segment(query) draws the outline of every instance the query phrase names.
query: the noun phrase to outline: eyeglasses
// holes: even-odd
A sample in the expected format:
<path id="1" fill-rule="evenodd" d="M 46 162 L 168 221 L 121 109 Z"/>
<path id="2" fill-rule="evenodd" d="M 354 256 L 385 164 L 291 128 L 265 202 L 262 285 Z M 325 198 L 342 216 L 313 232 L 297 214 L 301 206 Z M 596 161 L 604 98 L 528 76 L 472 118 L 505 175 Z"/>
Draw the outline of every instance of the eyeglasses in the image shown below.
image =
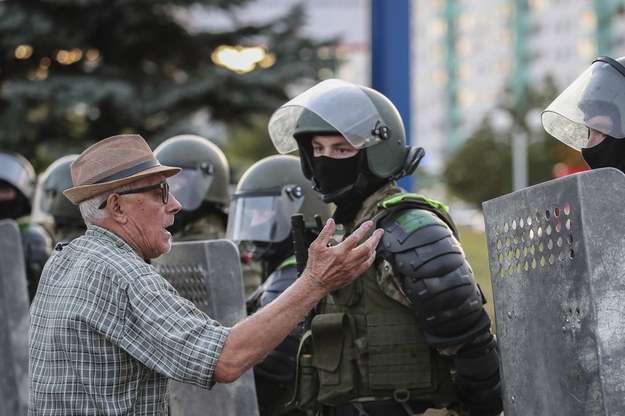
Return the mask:
<path id="1" fill-rule="evenodd" d="M 163 182 L 153 185 L 129 190 L 116 193 L 119 195 L 141 193 L 160 188 L 161 192 L 161 197 L 163 204 L 167 204 L 169 197 L 169 184 L 166 182 Z M 102 209 L 106 207 L 108 198 L 97 208 Z"/>

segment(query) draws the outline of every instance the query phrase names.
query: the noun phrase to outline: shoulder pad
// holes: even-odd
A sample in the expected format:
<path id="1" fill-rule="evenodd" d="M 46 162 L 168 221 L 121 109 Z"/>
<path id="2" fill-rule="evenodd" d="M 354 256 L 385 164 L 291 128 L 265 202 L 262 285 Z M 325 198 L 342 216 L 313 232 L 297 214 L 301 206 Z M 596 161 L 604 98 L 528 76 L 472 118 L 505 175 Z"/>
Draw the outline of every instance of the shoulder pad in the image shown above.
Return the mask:
<path id="1" fill-rule="evenodd" d="M 49 257 L 52 250 L 52 241 L 49 235 L 42 226 L 31 224 L 20 229 L 24 255 L 32 260 L 39 261 L 45 261 Z"/>
<path id="2" fill-rule="evenodd" d="M 457 229 L 453 219 L 449 213 L 449 207 L 438 201 L 426 197 L 422 195 L 409 193 L 403 193 L 398 195 L 388 198 L 378 203 L 377 205 L 385 210 L 389 209 L 391 210 L 411 208 L 425 210 L 433 212 L 449 226 L 457 239 L 458 237 Z"/>
<path id="3" fill-rule="evenodd" d="M 379 226 L 385 230 L 381 244 L 384 250 L 393 253 L 404 251 L 408 249 L 423 246 L 453 235 L 452 231 L 447 224 L 434 213 L 430 211 L 426 210 L 411 208 L 393 212 L 379 221 Z"/>

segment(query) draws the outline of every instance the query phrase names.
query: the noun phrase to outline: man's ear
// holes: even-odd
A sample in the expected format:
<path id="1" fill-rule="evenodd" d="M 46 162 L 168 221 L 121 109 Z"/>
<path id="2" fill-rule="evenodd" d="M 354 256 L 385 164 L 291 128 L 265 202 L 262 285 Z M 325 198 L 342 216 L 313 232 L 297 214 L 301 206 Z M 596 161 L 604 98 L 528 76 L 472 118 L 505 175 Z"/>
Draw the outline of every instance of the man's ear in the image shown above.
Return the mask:
<path id="1" fill-rule="evenodd" d="M 123 224 L 127 222 L 126 210 L 124 206 L 123 201 L 118 194 L 111 194 L 107 199 L 107 205 L 106 209 L 110 210 L 109 211 L 109 215 L 118 223 Z"/>

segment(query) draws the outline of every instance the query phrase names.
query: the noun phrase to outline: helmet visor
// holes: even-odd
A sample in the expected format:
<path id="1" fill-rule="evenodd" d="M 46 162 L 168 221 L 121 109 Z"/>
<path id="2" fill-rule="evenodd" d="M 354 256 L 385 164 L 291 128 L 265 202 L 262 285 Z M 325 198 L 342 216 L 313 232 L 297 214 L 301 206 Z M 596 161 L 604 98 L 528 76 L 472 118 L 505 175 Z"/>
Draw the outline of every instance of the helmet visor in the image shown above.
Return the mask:
<path id="1" fill-rule="evenodd" d="M 588 141 L 590 128 L 615 138 L 625 138 L 624 118 L 622 112 L 625 107 L 625 77 L 614 65 L 621 65 L 617 62 L 609 63 L 599 58 L 550 104 L 542 115 L 542 123 L 547 132 L 564 143 L 578 150 L 585 147 Z"/>
<path id="2" fill-rule="evenodd" d="M 71 175 L 71 164 L 79 155 L 73 154 L 62 157 L 54 162 L 38 177 L 37 184 L 34 196 L 31 216 L 33 222 L 43 224 L 50 224 L 63 221 L 67 224 L 71 223 L 78 224 L 83 224 L 83 222 L 78 206 L 73 204 L 63 195 L 63 191 L 73 186 Z"/>
<path id="3" fill-rule="evenodd" d="M 304 199 L 302 188 L 297 185 L 285 185 L 287 186 L 263 190 L 258 190 L 239 193 L 234 195 L 230 208 L 230 216 L 226 234 L 226 238 L 236 241 L 279 242 L 288 237 L 291 229 L 291 216 L 299 212 Z"/>
<path id="4" fill-rule="evenodd" d="M 188 211 L 192 211 L 196 209 L 200 206 L 214 179 L 214 169 L 212 165 L 203 163 L 189 167 L 180 166 L 180 163 L 171 165 L 183 168 L 178 174 L 168 178 L 171 194 L 179 201 L 182 206 L 182 210 Z"/>
<path id="5" fill-rule="evenodd" d="M 297 123 L 302 111 L 307 110 L 313 112 L 333 127 L 348 140 L 353 147 L 360 149 L 376 144 L 382 140 L 375 131 L 381 122 L 382 118 L 367 94 L 357 86 L 351 83 L 336 79 L 330 79 L 320 83 L 294 98 L 275 111 L 270 119 L 268 128 L 271 139 L 279 153 L 285 154 L 297 150 L 297 143 L 293 136 Z"/>
<path id="6" fill-rule="evenodd" d="M 54 181 L 43 181 L 36 189 L 31 216 L 33 222 L 44 224 L 51 223 L 60 219 L 67 221 L 75 220 L 74 222 L 78 224 L 82 223 L 82 218 L 78 206 L 74 205 L 63 195 L 62 191 L 72 185 L 65 185 L 65 186 L 54 183 Z"/>

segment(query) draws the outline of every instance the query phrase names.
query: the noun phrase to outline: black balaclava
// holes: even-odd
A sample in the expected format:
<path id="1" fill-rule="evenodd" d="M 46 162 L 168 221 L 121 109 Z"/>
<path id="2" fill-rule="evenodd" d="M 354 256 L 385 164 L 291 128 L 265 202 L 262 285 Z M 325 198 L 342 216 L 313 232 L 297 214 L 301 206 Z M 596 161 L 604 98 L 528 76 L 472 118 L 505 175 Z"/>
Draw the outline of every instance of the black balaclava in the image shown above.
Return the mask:
<path id="1" fill-rule="evenodd" d="M 360 152 L 351 157 L 342 159 L 336 159 L 324 156 L 313 157 L 312 162 L 314 174 L 319 190 L 323 196 L 324 202 L 337 202 L 341 200 L 341 194 L 346 191 L 355 184 L 362 169 L 362 153 Z"/>
<path id="2" fill-rule="evenodd" d="M 610 167 L 616 168 L 625 173 L 625 139 L 618 139 L 611 136 L 607 136 L 601 143 L 589 148 L 582 148 L 581 153 L 583 158 L 591 169 Z"/>
<path id="3" fill-rule="evenodd" d="M 386 183 L 389 179 L 376 177 L 369 171 L 365 150 L 360 150 L 357 154 L 351 157 L 342 159 L 335 159 L 323 156 L 311 158 L 313 174 L 319 190 L 323 195 L 324 202 L 334 202 L 337 207 L 332 218 L 341 225 L 353 221 L 356 215 L 361 208 L 363 201 Z"/>
<path id="4" fill-rule="evenodd" d="M 15 189 L 16 193 L 16 197 L 12 199 L 0 201 L 0 219 L 17 219 L 25 215 L 28 215 L 31 209 L 29 200 L 15 187 L 6 181 L 0 180 L 0 184 L 5 187 L 10 187 Z"/>

